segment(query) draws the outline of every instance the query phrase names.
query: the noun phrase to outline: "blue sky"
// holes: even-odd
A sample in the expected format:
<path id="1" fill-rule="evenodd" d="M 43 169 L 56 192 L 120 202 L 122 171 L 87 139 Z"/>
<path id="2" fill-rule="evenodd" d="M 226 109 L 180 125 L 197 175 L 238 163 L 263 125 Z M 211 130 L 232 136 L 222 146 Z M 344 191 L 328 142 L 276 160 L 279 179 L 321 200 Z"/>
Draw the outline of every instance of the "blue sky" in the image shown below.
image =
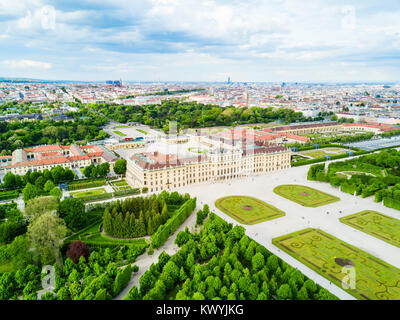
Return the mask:
<path id="1" fill-rule="evenodd" d="M 400 77 L 400 8 L 397 0 L 356 0 L 352 1 L 332 0 L 205 0 L 42 0 L 0 0 L 0 76 L 74 80 L 102 80 L 113 79 L 155 81 L 225 81 L 229 75 L 233 81 L 398 81 Z"/>

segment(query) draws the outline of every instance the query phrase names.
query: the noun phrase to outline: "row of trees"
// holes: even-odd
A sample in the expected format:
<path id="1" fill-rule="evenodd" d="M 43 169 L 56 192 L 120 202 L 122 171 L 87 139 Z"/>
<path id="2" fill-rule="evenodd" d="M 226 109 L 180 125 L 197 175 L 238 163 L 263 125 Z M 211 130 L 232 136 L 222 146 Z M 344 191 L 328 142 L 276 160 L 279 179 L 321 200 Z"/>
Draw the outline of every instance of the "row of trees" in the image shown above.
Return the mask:
<path id="1" fill-rule="evenodd" d="M 213 300 L 262 300 L 277 299 L 281 300 L 296 299 L 301 300 L 316 299 L 338 299 L 325 289 L 320 287 L 305 276 L 298 270 L 290 266 L 250 238 L 245 235 L 245 229 L 239 225 L 234 227 L 212 213 L 199 233 L 190 233 L 187 229 L 179 233 L 177 237 L 181 249 L 171 257 L 164 252 L 160 254 L 157 264 L 153 264 L 139 279 L 139 288 L 133 286 L 125 299 L 132 300 L 140 299 L 147 300 L 161 300 L 167 297 L 178 300 L 201 300 L 206 299 Z"/>
<path id="2" fill-rule="evenodd" d="M 249 108 L 242 108 L 230 106 L 225 108 L 215 105 L 206 105 L 194 102 L 182 102 L 175 100 L 165 100 L 159 105 L 143 105 L 133 106 L 109 104 L 110 103 L 92 105 L 90 106 L 94 112 L 103 114 L 117 122 L 124 123 L 129 121 L 138 122 L 160 128 L 164 128 L 168 127 L 168 121 L 177 121 L 181 127 L 188 128 L 194 128 L 207 127 L 219 125 L 227 125 L 253 123 L 267 123 L 275 121 L 280 121 L 286 123 L 310 121 L 314 119 L 304 117 L 301 112 L 296 112 L 290 109 L 281 109 L 253 107 Z"/>
<path id="3" fill-rule="evenodd" d="M 110 172 L 110 166 L 108 162 L 105 162 L 101 164 L 96 166 L 93 163 L 83 169 L 83 174 L 88 178 L 95 178 L 100 177 L 105 178 Z"/>
<path id="4" fill-rule="evenodd" d="M 156 232 L 156 230 L 170 218 L 167 204 L 178 205 L 183 202 L 183 198 L 176 192 L 169 194 L 168 192 L 164 192 L 158 196 L 154 195 L 149 197 L 137 197 L 115 202 L 108 206 L 104 211 L 103 226 L 104 232 L 109 235 L 121 238 L 130 238 L 141 237 L 146 235 L 150 235 Z"/>
<path id="5" fill-rule="evenodd" d="M 46 169 L 43 171 L 29 171 L 24 175 L 22 176 L 9 172 L 4 176 L 3 181 L 2 187 L 6 189 L 14 189 L 23 187 L 29 183 L 36 186 L 39 189 L 44 189 L 46 182 L 50 181 L 54 184 L 58 184 L 63 181 L 71 181 L 75 178 L 75 174 L 71 169 L 60 166 L 57 166 L 50 169 L 52 170 Z"/>
<path id="6" fill-rule="evenodd" d="M 103 226 L 104 232 L 109 235 L 121 238 L 131 238 L 140 237 L 153 234 L 157 230 L 159 226 L 166 222 L 169 218 L 168 209 L 166 203 L 159 203 L 157 199 L 154 199 L 151 204 L 151 209 L 144 212 L 127 211 L 126 213 L 119 211 L 115 206 L 111 208 L 106 208 L 104 213 Z M 161 213 L 159 210 L 159 205 L 163 206 Z"/>

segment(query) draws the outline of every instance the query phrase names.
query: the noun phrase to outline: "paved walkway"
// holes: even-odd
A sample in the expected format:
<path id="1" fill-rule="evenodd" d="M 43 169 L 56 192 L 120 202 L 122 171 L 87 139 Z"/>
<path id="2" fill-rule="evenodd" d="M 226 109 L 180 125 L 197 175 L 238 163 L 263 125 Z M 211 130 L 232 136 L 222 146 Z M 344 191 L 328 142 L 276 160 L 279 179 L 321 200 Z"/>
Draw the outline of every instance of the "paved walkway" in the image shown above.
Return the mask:
<path id="1" fill-rule="evenodd" d="M 194 227 L 196 222 L 196 212 L 204 206 L 198 201 L 196 210 L 190 215 L 180 227 L 176 230 L 174 234 L 170 236 L 168 240 L 164 244 L 164 245 L 157 249 L 155 249 L 153 254 L 149 256 L 147 252 L 148 248 L 145 253 L 138 257 L 136 261 L 132 265 L 136 265 L 139 267 L 139 271 L 136 273 L 134 273 L 129 283 L 114 300 L 122 300 L 133 286 L 137 286 L 139 289 L 139 279 L 147 269 L 148 270 L 152 263 L 157 263 L 159 255 L 164 251 L 168 254 L 171 255 L 175 254 L 180 248 L 174 243 L 177 233 L 184 230 L 187 226 L 191 232 L 194 231 Z"/>

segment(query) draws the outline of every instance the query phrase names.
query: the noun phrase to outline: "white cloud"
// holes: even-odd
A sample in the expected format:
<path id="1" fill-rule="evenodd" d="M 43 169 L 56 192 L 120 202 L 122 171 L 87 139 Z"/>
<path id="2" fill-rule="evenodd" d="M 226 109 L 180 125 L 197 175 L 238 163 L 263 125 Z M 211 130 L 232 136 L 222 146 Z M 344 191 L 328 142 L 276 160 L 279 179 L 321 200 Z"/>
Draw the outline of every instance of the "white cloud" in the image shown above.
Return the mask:
<path id="1" fill-rule="evenodd" d="M 24 60 L 7 60 L 3 61 L 3 64 L 14 69 L 43 69 L 47 70 L 52 68 L 52 64 L 47 62 L 43 62 L 31 60 L 27 60 L 23 59 Z"/>

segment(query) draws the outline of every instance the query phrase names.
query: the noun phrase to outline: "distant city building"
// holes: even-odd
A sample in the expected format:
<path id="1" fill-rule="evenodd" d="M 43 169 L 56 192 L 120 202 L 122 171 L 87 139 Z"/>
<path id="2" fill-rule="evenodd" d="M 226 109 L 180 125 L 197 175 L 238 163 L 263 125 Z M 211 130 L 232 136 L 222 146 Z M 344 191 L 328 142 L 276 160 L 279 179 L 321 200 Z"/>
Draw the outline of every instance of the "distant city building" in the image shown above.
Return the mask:
<path id="1" fill-rule="evenodd" d="M 122 81 L 121 79 L 119 80 L 115 80 L 117 81 L 112 80 L 106 81 L 107 86 L 108 85 L 112 85 L 115 86 L 122 87 Z"/>

